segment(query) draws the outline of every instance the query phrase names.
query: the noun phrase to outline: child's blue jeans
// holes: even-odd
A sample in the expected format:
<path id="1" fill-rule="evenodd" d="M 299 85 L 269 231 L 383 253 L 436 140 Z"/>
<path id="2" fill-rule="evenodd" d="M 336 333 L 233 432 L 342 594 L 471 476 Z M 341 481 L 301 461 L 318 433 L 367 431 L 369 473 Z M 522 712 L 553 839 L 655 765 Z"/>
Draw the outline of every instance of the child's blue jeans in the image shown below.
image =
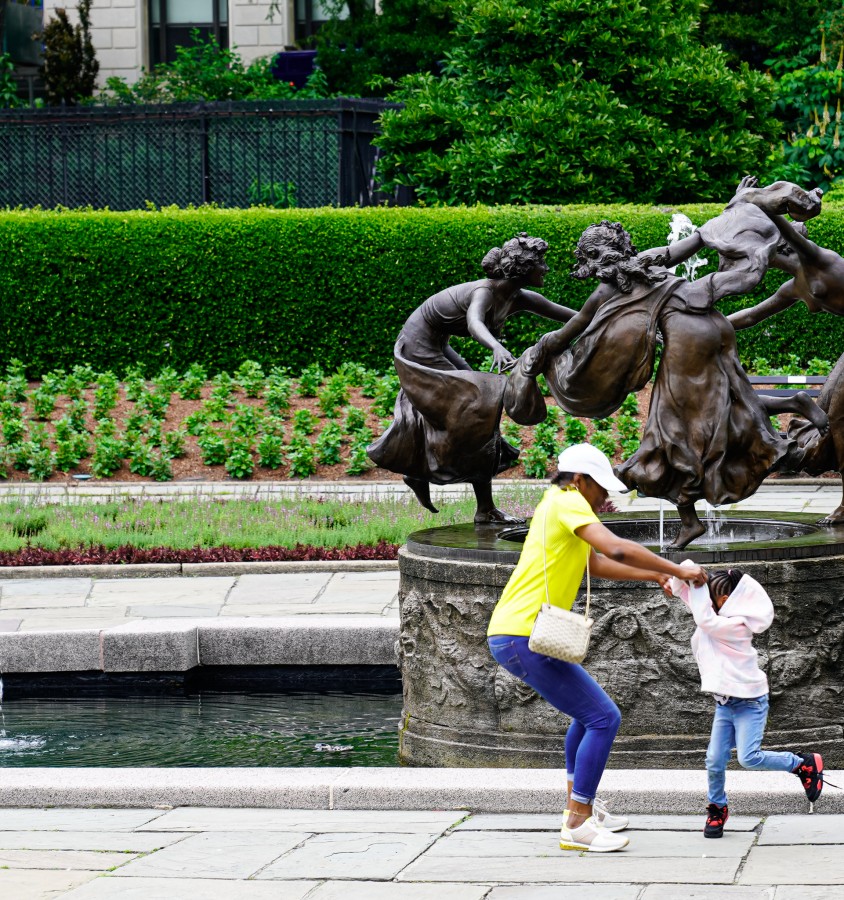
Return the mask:
<path id="1" fill-rule="evenodd" d="M 715 711 L 710 740 L 706 756 L 706 764 L 708 779 L 708 802 L 723 806 L 728 803 L 725 791 L 726 766 L 730 759 L 733 746 L 737 751 L 737 759 L 741 766 L 749 770 L 792 771 L 802 762 L 802 758 L 791 752 L 763 751 L 761 746 L 768 713 L 768 695 L 750 699 L 732 698 L 723 704 L 716 701 Z"/>
<path id="2" fill-rule="evenodd" d="M 554 707 L 570 716 L 572 720 L 565 737 L 565 754 L 568 772 L 574 772 L 572 799 L 582 803 L 591 804 L 596 794 L 610 751 L 621 721 L 621 715 L 617 706 L 601 687 L 580 665 L 566 662 L 535 653 L 528 648 L 528 637 L 504 635 L 495 635 L 488 638 L 491 654 L 501 666 L 531 687 Z"/>

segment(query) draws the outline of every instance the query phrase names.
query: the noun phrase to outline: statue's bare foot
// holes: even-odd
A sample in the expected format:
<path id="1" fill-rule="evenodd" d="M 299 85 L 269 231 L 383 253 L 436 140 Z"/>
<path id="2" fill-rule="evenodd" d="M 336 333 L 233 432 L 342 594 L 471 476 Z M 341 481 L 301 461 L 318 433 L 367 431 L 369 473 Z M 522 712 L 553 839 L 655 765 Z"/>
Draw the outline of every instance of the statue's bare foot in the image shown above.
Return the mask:
<path id="1" fill-rule="evenodd" d="M 819 520 L 817 524 L 821 526 L 833 526 L 841 524 L 844 524 L 844 501 L 839 507 L 828 515 Z"/>
<path id="2" fill-rule="evenodd" d="M 520 524 L 525 522 L 526 519 L 510 515 L 494 507 L 490 510 L 484 511 L 478 510 L 473 518 L 476 525 L 481 524 Z"/>
<path id="3" fill-rule="evenodd" d="M 418 500 L 423 507 L 434 513 L 438 513 L 438 509 L 433 504 L 430 495 L 430 486 L 429 482 L 423 479 L 406 476 L 403 479 L 406 485 L 412 489 Z"/>
<path id="4" fill-rule="evenodd" d="M 667 550 L 683 550 L 687 545 L 706 532 L 706 527 L 699 521 L 692 524 L 683 525 L 672 543 L 666 547 Z"/>
<path id="5" fill-rule="evenodd" d="M 818 430 L 821 435 L 825 435 L 829 429 L 829 420 L 826 412 L 817 405 L 814 401 L 806 392 L 800 391 L 794 395 L 793 400 L 799 414 L 811 422 Z"/>

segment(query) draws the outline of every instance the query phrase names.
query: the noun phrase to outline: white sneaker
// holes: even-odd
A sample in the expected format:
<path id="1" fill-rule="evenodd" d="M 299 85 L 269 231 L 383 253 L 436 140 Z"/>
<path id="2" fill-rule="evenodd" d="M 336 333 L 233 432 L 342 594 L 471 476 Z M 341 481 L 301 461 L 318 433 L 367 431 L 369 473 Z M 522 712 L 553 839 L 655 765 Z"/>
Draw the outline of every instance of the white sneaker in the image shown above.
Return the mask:
<path id="1" fill-rule="evenodd" d="M 611 852 L 623 849 L 630 842 L 627 837 L 614 834 L 598 824 L 593 815 L 579 826 L 570 830 L 564 822 L 560 832 L 560 848 L 565 849 L 595 852 Z"/>
<path id="2" fill-rule="evenodd" d="M 626 816 L 616 815 L 610 813 L 604 801 L 595 798 L 593 802 L 593 814 L 597 824 L 614 833 L 622 831 L 629 827 L 629 820 Z M 565 822 L 569 815 L 569 810 L 567 809 L 563 812 Z"/>
<path id="3" fill-rule="evenodd" d="M 616 815 L 610 813 L 605 802 L 596 797 L 593 801 L 593 814 L 599 824 L 611 832 L 619 832 L 625 829 L 629 826 L 629 820 L 626 816 Z"/>

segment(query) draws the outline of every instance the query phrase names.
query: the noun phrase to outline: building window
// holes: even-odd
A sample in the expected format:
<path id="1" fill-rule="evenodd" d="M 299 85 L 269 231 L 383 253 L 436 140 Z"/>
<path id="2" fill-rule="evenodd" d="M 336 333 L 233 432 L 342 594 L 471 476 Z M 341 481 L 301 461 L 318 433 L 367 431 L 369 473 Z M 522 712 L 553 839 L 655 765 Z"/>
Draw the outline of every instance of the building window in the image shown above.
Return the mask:
<path id="1" fill-rule="evenodd" d="M 150 0 L 150 62 L 152 66 L 162 63 L 172 62 L 175 58 L 177 46 L 190 46 L 193 42 L 190 34 L 195 28 L 205 40 L 213 34 L 221 47 L 228 47 L 228 0 Z"/>
<path id="2" fill-rule="evenodd" d="M 295 40 L 300 42 L 316 33 L 322 25 L 326 23 L 332 16 L 332 7 L 329 1 L 324 5 L 318 0 L 295 0 Z M 349 16 L 348 6 L 344 3 L 336 17 L 343 20 Z"/>

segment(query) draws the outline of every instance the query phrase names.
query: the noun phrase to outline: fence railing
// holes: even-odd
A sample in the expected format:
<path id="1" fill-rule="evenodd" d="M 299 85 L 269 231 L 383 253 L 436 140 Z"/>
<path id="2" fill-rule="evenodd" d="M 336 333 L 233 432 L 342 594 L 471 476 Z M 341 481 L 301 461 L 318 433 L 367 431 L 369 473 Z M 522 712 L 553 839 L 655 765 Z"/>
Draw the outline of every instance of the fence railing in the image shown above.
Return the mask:
<path id="1" fill-rule="evenodd" d="M 119 210 L 142 208 L 147 204 L 183 206 L 213 202 L 229 207 L 246 207 L 262 201 L 304 207 L 390 204 L 405 205 L 412 199 L 408 192 L 388 197 L 377 190 L 375 176 L 376 149 L 372 144 L 381 111 L 394 105 L 383 101 L 341 99 L 320 101 L 276 101 L 10 110 L 0 111 L 0 206 L 91 207 Z"/>

